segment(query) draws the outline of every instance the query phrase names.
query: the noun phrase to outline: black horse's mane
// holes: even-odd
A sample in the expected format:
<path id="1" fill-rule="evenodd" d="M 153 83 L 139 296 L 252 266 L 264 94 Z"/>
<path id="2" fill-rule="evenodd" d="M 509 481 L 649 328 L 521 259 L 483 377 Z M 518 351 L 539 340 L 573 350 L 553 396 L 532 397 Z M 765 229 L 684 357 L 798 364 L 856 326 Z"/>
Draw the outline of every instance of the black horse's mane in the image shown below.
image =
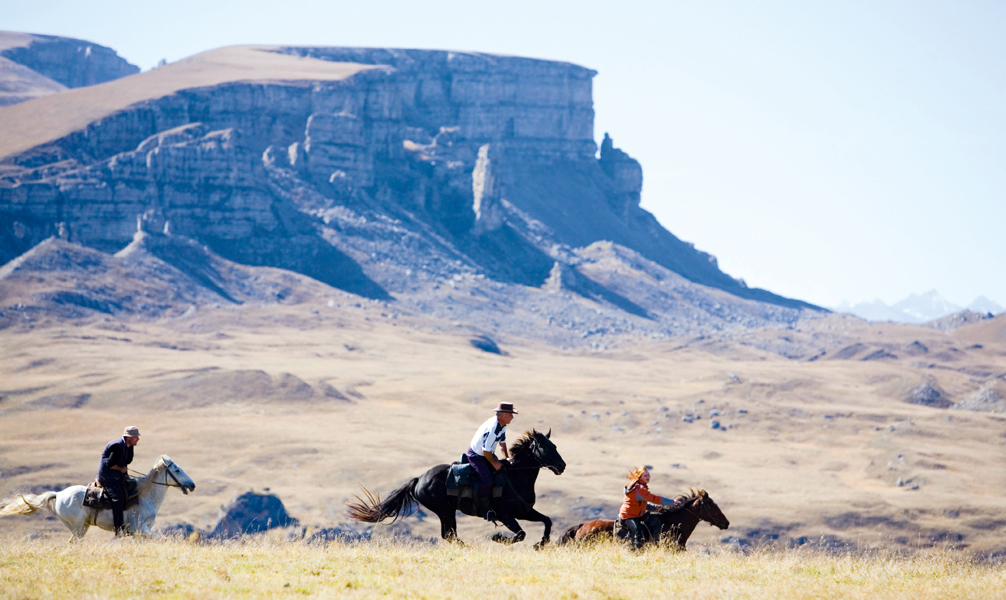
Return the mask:
<path id="1" fill-rule="evenodd" d="M 509 449 L 512 455 L 517 456 L 529 450 L 529 446 L 539 437 L 544 438 L 544 434 L 534 429 L 526 431 L 517 438 Z"/>

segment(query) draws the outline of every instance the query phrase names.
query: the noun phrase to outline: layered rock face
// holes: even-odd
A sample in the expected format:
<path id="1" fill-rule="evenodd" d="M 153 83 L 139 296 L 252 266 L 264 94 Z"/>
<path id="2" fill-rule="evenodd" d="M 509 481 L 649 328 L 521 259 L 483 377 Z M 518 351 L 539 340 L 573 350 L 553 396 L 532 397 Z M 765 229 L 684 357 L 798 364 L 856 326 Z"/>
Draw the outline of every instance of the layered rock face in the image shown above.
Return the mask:
<path id="1" fill-rule="evenodd" d="M 174 233 L 194 238 L 226 258 L 243 263 L 288 268 L 345 290 L 380 299 L 456 273 L 475 274 L 506 283 L 537 287 L 545 283 L 557 262 L 570 267 L 582 262 L 574 250 L 604 239 L 623 246 L 691 281 L 747 298 L 796 308 L 804 304 L 747 287 L 718 270 L 714 258 L 675 238 L 639 206 L 643 169 L 606 136 L 598 160 L 593 139 L 592 70 L 569 64 L 510 57 L 435 51 L 325 48 L 284 48 L 278 52 L 311 59 L 385 66 L 361 72 L 343 81 L 243 82 L 189 89 L 132 106 L 93 123 L 81 131 L 2 160 L 0 186 L 0 261 L 8 261 L 52 234 L 111 253 L 131 243 L 138 215 L 154 215 Z"/>

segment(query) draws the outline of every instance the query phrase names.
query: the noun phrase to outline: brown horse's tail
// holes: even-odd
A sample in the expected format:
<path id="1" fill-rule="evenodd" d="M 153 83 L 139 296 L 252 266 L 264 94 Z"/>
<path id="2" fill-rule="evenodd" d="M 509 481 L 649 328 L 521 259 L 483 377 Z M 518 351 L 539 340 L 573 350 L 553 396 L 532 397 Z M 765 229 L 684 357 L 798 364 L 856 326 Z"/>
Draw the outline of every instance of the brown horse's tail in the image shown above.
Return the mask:
<path id="1" fill-rule="evenodd" d="M 379 495 L 375 497 L 367 489 L 363 488 L 364 499 L 356 496 L 358 503 L 347 503 L 349 517 L 355 520 L 370 523 L 377 523 L 392 517 L 392 524 L 399 518 L 407 516 L 411 513 L 412 507 L 417 501 L 414 492 L 419 479 L 418 476 L 392 492 L 385 500 L 381 501 Z"/>
<path id="2" fill-rule="evenodd" d="M 565 545 L 574 541 L 576 534 L 583 523 L 582 523 L 567 529 L 557 541 L 556 544 L 558 546 Z"/>

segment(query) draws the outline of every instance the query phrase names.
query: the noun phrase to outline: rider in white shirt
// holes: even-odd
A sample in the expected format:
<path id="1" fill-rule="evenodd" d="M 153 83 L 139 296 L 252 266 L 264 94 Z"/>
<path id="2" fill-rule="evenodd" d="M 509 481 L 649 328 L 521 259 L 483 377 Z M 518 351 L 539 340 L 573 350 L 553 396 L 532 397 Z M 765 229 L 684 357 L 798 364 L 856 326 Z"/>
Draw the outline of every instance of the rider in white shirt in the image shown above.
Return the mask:
<path id="1" fill-rule="evenodd" d="M 471 442 L 466 454 L 476 473 L 480 482 L 479 497 L 479 504 L 485 512 L 485 520 L 496 521 L 496 516 L 491 507 L 491 501 L 492 479 L 489 467 L 496 471 L 502 469 L 502 464 L 495 454 L 495 447 L 499 443 L 504 458 L 509 458 L 506 442 L 506 427 L 517 413 L 511 403 L 501 403 L 495 408 L 495 415 L 483 423 L 476 432 Z"/>

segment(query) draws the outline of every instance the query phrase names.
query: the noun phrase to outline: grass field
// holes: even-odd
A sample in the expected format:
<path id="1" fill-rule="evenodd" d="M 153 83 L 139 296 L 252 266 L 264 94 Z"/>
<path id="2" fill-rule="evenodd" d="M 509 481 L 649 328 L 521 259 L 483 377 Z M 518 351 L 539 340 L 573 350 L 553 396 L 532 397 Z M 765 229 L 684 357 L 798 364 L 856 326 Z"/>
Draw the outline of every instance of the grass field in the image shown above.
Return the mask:
<path id="1" fill-rule="evenodd" d="M 120 598 L 131 597 L 188 598 L 326 597 L 499 598 L 637 598 L 662 597 L 713 598 L 1006 598 L 1006 568 L 969 561 L 962 554 L 932 550 L 915 554 L 831 555 L 795 550 L 758 552 L 747 555 L 723 551 L 678 553 L 655 548 L 636 555 L 621 546 L 604 544 L 581 550 L 552 549 L 537 553 L 525 548 L 478 544 L 464 548 L 444 545 L 434 547 L 381 543 L 320 547 L 268 541 L 243 542 L 230 545 L 196 545 L 172 541 L 66 544 L 54 541 L 8 538 L 0 540 L 0 598 Z"/>

